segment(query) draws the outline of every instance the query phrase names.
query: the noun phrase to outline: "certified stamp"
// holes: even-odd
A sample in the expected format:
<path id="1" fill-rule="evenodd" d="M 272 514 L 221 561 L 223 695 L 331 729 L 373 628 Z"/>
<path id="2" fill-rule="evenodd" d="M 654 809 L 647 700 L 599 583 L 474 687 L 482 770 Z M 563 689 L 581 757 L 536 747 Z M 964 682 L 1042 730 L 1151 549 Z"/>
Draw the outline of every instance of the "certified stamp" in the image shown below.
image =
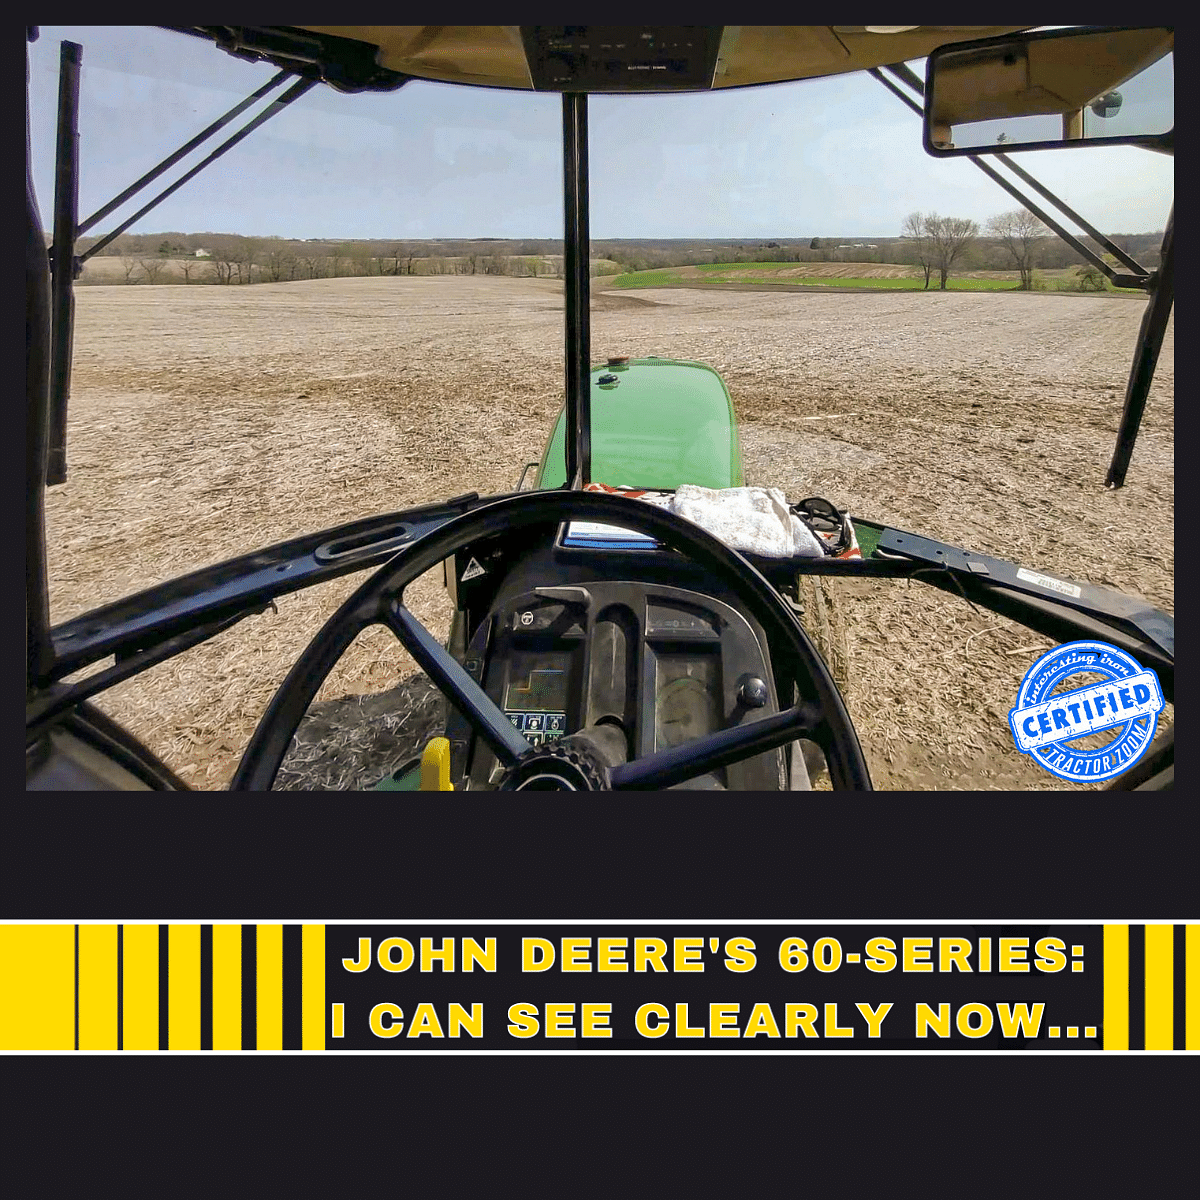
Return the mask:
<path id="1" fill-rule="evenodd" d="M 1097 641 L 1079 641 L 1058 646 L 1041 657 L 1024 676 L 1014 708 L 1009 711 L 1009 723 L 1018 751 L 1030 755 L 1052 774 L 1069 781 L 1083 782 L 1108 780 L 1129 769 L 1142 755 L 1152 740 L 1164 701 L 1156 673 L 1141 666 L 1132 656 L 1109 644 Z M 1091 734 L 1116 729 L 1116 734 L 1105 746 L 1091 750 L 1080 750 L 1069 744 Z M 1063 693 L 1054 690 L 1064 679 L 1081 674 L 1100 676 L 1100 680 Z"/>

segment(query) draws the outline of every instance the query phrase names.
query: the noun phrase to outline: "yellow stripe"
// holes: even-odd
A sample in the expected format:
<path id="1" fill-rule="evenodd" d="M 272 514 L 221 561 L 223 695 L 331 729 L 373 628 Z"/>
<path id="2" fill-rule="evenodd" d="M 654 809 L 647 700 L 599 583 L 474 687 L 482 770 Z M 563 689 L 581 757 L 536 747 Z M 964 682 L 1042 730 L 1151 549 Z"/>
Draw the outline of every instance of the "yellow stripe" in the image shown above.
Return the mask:
<path id="1" fill-rule="evenodd" d="M 257 930 L 257 1047 L 261 1050 L 282 1050 L 282 966 L 283 950 L 282 925 L 258 925 Z"/>
<path id="2" fill-rule="evenodd" d="M 241 1050 L 241 925 L 213 925 L 213 1050 Z"/>
<path id="3" fill-rule="evenodd" d="M 1150 1050 L 1173 1050 L 1173 925 L 1147 925 L 1145 929 L 1145 1049 Z"/>
<path id="4" fill-rule="evenodd" d="M 159 925 L 125 925 L 123 941 L 123 1045 L 126 1050 L 155 1050 L 159 1048 Z"/>
<path id="5" fill-rule="evenodd" d="M 64 925 L 0 925 L 0 1050 L 70 1050 L 74 1048 L 74 926 Z"/>
<path id="6" fill-rule="evenodd" d="M 1188 1050 L 1200 1050 L 1200 925 L 1186 925 L 1185 938 L 1185 1047 Z"/>
<path id="7" fill-rule="evenodd" d="M 1103 989 L 1104 993 L 1103 1026 L 1103 1049 L 1108 1050 L 1129 1050 L 1129 927 L 1125 925 L 1105 925 L 1103 949 Z"/>
<path id="8" fill-rule="evenodd" d="M 302 925 L 302 1049 L 307 1050 L 325 1050 L 325 925 Z"/>
<path id="9" fill-rule="evenodd" d="M 115 925 L 80 925 L 79 930 L 79 1050 L 117 1050 L 117 929 Z"/>
<path id="10" fill-rule="evenodd" d="M 168 1045 L 170 1050 L 200 1050 L 200 925 L 173 925 L 168 926 Z"/>

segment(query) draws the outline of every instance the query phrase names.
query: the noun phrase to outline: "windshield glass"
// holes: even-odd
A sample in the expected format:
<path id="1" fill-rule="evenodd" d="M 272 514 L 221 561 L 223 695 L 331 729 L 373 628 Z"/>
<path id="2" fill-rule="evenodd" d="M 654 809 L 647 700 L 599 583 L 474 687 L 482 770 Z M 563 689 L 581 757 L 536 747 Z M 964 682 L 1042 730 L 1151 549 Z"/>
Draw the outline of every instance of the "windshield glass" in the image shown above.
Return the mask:
<path id="1" fill-rule="evenodd" d="M 511 492 L 526 464 L 541 460 L 563 399 L 561 98 L 416 82 L 388 95 L 311 90 L 87 262 L 78 286 L 65 482 L 46 494 L 51 617 L 54 624 L 180 574 L 299 534 L 472 491 Z M 592 363 L 616 356 L 689 360 L 718 372 L 732 402 L 737 435 L 721 443 L 722 463 L 737 449 L 745 484 L 780 489 L 789 503 L 821 495 L 842 511 L 1059 574 L 1118 587 L 1173 612 L 1173 322 L 1168 328 L 1126 489 L 1103 490 L 1145 294 L 1116 291 L 1055 237 L 1013 232 L 1015 201 L 968 163 L 924 156 L 919 118 L 867 75 L 712 94 L 591 99 Z M 928 588 L 839 581 L 831 617 L 846 626 L 856 682 L 846 698 L 879 786 L 1054 786 L 1052 778 L 1012 754 L 995 766 L 1017 682 L 1047 640 Z M 82 42 L 80 219 L 276 73 L 166 30 L 45 27 L 30 51 L 34 173 L 45 229 L 52 230 L 55 103 L 60 40 Z M 103 695 L 99 702 L 202 787 L 224 783 L 267 701 L 302 648 L 362 577 L 351 576 L 280 600 L 279 608 Z M 1172 159 L 1125 148 L 1030 154 L 1022 164 L 1152 270 L 1173 191 Z M 443 639 L 450 619 L 439 570 L 414 585 L 411 607 Z M 344 673 L 346 691 L 374 692 L 394 681 L 368 646 Z M 82 250 L 178 175 L 179 168 L 88 233 Z M 976 226 L 954 240 L 938 216 Z M 186 161 L 198 162 L 248 115 Z M 610 486 L 647 484 L 595 473 Z M 948 749 L 944 728 L 966 729 Z"/>

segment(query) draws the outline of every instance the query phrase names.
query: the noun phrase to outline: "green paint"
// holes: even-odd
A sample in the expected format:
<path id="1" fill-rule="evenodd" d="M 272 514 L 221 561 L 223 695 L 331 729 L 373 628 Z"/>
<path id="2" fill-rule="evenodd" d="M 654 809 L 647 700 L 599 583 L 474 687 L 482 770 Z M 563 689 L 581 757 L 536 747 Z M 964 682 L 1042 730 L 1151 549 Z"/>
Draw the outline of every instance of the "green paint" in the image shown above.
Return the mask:
<path id="1" fill-rule="evenodd" d="M 405 772 L 400 768 L 377 783 L 371 790 L 390 791 L 420 791 L 420 766 L 419 762 Z"/>
<path id="2" fill-rule="evenodd" d="M 631 360 L 627 369 L 612 373 L 606 365 L 592 368 L 591 428 L 592 432 L 592 480 L 610 485 L 672 490 L 685 482 L 718 489 L 744 485 L 735 413 L 729 393 L 718 373 L 702 363 L 651 358 Z M 557 419 L 542 458 L 535 485 L 545 490 L 565 484 L 565 409 Z M 617 373 L 618 385 L 600 387 L 598 376 Z"/>

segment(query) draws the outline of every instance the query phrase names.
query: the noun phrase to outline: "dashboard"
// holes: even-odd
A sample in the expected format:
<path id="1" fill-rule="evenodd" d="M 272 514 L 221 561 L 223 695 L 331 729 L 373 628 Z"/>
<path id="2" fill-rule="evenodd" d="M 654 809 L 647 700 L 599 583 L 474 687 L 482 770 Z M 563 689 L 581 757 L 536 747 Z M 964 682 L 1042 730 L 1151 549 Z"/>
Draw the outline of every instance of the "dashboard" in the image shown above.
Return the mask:
<path id="1" fill-rule="evenodd" d="M 679 556 L 659 554 L 631 559 L 610 555 L 572 560 L 559 547 L 542 546 L 513 563 L 462 551 L 457 571 L 460 604 L 471 582 L 492 575 L 486 610 L 477 616 L 462 664 L 532 745 L 543 745 L 584 728 L 610 724 L 622 732 L 630 759 L 644 757 L 780 711 L 762 629 L 714 585 Z M 454 786 L 478 790 L 497 786 L 504 772 L 494 755 L 461 715 L 452 710 L 447 726 Z M 685 782 L 680 788 L 774 790 L 786 784 L 781 751 L 769 751 Z M 606 578 L 622 566 L 639 567 L 620 579 Z M 675 585 L 693 579 L 706 589 Z"/>

